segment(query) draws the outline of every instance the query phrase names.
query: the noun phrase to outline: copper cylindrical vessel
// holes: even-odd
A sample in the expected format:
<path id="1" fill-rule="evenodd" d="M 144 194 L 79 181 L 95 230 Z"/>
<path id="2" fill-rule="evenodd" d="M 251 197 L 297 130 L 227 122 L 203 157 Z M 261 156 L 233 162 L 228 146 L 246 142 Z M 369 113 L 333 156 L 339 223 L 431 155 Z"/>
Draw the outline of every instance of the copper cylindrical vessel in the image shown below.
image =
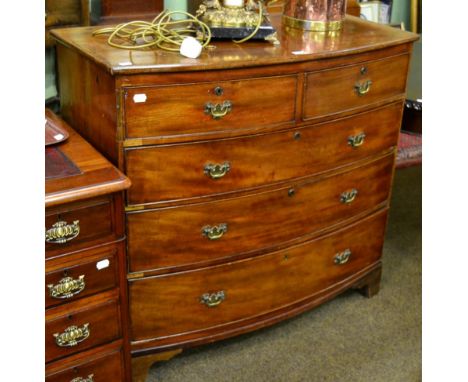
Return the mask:
<path id="1" fill-rule="evenodd" d="M 322 31 L 337 30 L 341 29 L 346 10 L 346 0 L 286 0 L 285 3 L 283 15 L 283 21 L 286 25 L 291 27 L 314 31 Z"/>

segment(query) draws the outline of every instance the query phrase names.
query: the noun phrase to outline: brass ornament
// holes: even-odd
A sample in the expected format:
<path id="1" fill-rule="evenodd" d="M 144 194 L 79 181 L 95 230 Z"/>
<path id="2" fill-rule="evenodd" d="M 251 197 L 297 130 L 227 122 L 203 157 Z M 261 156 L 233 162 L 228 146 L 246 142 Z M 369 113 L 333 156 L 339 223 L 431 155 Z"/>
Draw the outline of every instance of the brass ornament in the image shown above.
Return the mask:
<path id="1" fill-rule="evenodd" d="M 354 88 L 356 92 L 359 96 L 362 96 L 368 93 L 370 90 L 372 84 L 372 80 L 368 80 L 362 83 L 357 83 L 354 87 Z"/>
<path id="2" fill-rule="evenodd" d="M 357 148 L 363 145 L 366 135 L 365 133 L 360 133 L 354 136 L 349 136 L 348 139 L 348 144 L 354 148 Z"/>
<path id="3" fill-rule="evenodd" d="M 228 100 L 227 100 L 222 103 L 218 104 L 213 104 L 210 102 L 206 103 L 204 111 L 206 115 L 207 114 L 211 115 L 213 119 L 218 120 L 230 113 L 232 109 L 232 102 Z"/>
<path id="4" fill-rule="evenodd" d="M 91 374 L 87 376 L 89 377 L 84 378 L 80 377 L 78 377 L 73 379 L 69 382 L 94 382 L 94 376 L 95 375 Z"/>
<path id="5" fill-rule="evenodd" d="M 65 330 L 63 333 L 56 333 L 52 335 L 55 337 L 56 344 L 60 347 L 74 347 L 88 338 L 90 334 L 89 323 L 87 323 L 80 327 L 74 325 L 67 328 Z"/>
<path id="6" fill-rule="evenodd" d="M 355 189 L 351 189 L 351 190 L 344 192 L 340 195 L 340 202 L 344 204 L 348 204 L 352 203 L 355 199 L 358 193 L 359 192 Z"/>
<path id="7" fill-rule="evenodd" d="M 211 293 L 212 294 L 208 293 L 203 294 L 200 298 L 200 303 L 204 304 L 208 307 L 210 308 L 215 307 L 222 303 L 225 299 L 226 295 L 224 291 L 217 291 L 219 292 Z"/>
<path id="8" fill-rule="evenodd" d="M 206 237 L 210 240 L 217 240 L 224 236 L 223 235 L 227 233 L 228 229 L 228 227 L 226 223 L 221 223 L 221 224 L 214 226 L 204 226 L 202 229 L 202 235 Z"/>
<path id="9" fill-rule="evenodd" d="M 229 162 L 225 162 L 222 164 L 209 164 L 205 165 L 204 169 L 204 173 L 212 179 L 215 180 L 219 179 L 223 177 L 230 171 L 231 167 Z"/>
<path id="10" fill-rule="evenodd" d="M 61 299 L 67 299 L 72 297 L 82 292 L 85 288 L 85 284 L 84 275 L 80 275 L 77 280 L 70 277 L 65 277 L 60 280 L 58 284 L 52 284 L 46 285 L 49 289 L 49 295 L 54 298 Z"/>
<path id="11" fill-rule="evenodd" d="M 45 240 L 47 243 L 62 244 L 72 240 L 78 236 L 80 232 L 79 220 L 75 220 L 72 224 L 69 224 L 65 221 L 59 221 L 54 224 L 50 229 L 46 231 L 45 236 Z"/>
<path id="12" fill-rule="evenodd" d="M 334 263 L 337 265 L 342 265 L 348 262 L 352 253 L 350 249 L 347 249 L 344 251 L 336 254 L 334 258 Z"/>

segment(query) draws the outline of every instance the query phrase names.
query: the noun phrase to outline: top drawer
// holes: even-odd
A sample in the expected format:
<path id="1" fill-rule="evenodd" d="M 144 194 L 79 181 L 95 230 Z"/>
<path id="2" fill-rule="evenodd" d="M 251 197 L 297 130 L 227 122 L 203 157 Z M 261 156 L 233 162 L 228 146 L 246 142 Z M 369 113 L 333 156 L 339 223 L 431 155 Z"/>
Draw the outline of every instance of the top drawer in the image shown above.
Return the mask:
<path id="1" fill-rule="evenodd" d="M 211 132 L 275 125 L 294 121 L 295 115 L 295 99 L 297 79 L 296 75 L 274 77 L 166 86 L 154 86 L 131 88 L 125 89 L 125 114 L 126 136 L 130 138 L 201 134 L 205 132 Z"/>
<path id="2" fill-rule="evenodd" d="M 310 73 L 306 74 L 304 94 L 303 119 L 308 120 L 364 107 L 371 104 L 400 95 L 405 93 L 409 56 L 405 54 L 388 58 L 340 68 Z"/>

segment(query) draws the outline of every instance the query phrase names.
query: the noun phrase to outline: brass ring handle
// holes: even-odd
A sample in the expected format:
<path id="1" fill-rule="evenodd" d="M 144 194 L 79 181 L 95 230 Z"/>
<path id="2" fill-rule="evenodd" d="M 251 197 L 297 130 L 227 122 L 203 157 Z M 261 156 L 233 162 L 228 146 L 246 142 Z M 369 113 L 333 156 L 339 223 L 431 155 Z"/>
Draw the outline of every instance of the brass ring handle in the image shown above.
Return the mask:
<path id="1" fill-rule="evenodd" d="M 49 295 L 54 298 L 61 299 L 67 299 L 72 297 L 82 292 L 85 288 L 85 284 L 84 275 L 80 275 L 77 280 L 70 277 L 66 277 L 61 279 L 57 285 L 52 284 L 46 285 L 49 289 Z"/>
<path id="2" fill-rule="evenodd" d="M 336 254 L 334 258 L 334 263 L 337 265 L 342 265 L 348 262 L 352 253 L 349 248 L 344 251 Z"/>
<path id="3" fill-rule="evenodd" d="M 363 145 L 366 135 L 365 133 L 360 133 L 358 134 L 353 136 L 349 136 L 348 139 L 348 144 L 354 148 L 356 148 Z"/>
<path id="4" fill-rule="evenodd" d="M 205 114 L 210 114 L 214 120 L 220 119 L 230 113 L 232 109 L 232 102 L 227 100 L 220 104 L 219 103 L 215 104 L 213 104 L 209 102 L 205 104 Z"/>
<path id="5" fill-rule="evenodd" d="M 226 232 L 227 234 L 228 227 L 226 223 L 222 223 L 216 226 L 204 226 L 202 229 L 202 234 L 210 240 L 217 240 L 221 238 Z"/>
<path id="6" fill-rule="evenodd" d="M 200 303 L 204 304 L 211 308 L 214 307 L 218 306 L 220 303 L 224 301 L 225 297 L 225 292 L 223 291 L 217 291 L 219 292 L 211 293 L 212 294 L 208 293 L 203 294 L 200 298 Z"/>
<path id="7" fill-rule="evenodd" d="M 371 80 L 368 80 L 363 83 L 357 83 L 354 88 L 355 88 L 356 93 L 360 96 L 362 96 L 366 94 L 370 91 L 370 89 L 372 82 Z"/>
<path id="8" fill-rule="evenodd" d="M 208 176 L 215 180 L 223 177 L 230 171 L 231 167 L 229 162 L 225 162 L 222 164 L 209 164 L 205 165 L 204 169 L 204 173 Z"/>
<path id="9" fill-rule="evenodd" d="M 72 347 L 77 345 L 85 340 L 89 337 L 90 333 L 89 327 L 89 323 L 85 323 L 82 327 L 73 326 L 67 327 L 63 333 L 57 333 L 53 334 L 56 344 L 60 347 Z"/>
<path id="10" fill-rule="evenodd" d="M 95 375 L 91 374 L 86 378 L 78 377 L 71 380 L 70 382 L 94 382 L 94 376 Z"/>
<path id="11" fill-rule="evenodd" d="M 354 189 L 344 192 L 340 195 L 340 199 L 341 203 L 347 204 L 352 203 L 355 199 L 358 193 L 359 192 L 355 189 Z"/>
<path id="12" fill-rule="evenodd" d="M 68 242 L 72 240 L 78 236 L 80 232 L 79 220 L 75 220 L 72 224 L 69 224 L 65 221 L 59 221 L 54 224 L 50 229 L 46 231 L 45 236 L 45 240 L 47 243 L 62 244 Z"/>

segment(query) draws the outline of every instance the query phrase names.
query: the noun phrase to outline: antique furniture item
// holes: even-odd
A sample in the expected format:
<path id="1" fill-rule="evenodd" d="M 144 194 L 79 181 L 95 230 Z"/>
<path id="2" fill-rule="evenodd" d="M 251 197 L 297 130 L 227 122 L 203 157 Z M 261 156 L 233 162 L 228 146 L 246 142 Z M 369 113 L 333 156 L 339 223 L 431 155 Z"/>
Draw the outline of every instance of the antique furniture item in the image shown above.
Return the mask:
<path id="1" fill-rule="evenodd" d="M 125 257 L 125 241 L 123 219 L 123 191 L 130 186 L 129 180 L 97 152 L 65 123 L 49 110 L 46 110 L 46 119 L 56 130 L 68 135 L 67 141 L 45 147 L 46 166 L 45 225 L 46 258 L 45 271 L 45 312 L 46 382 L 79 381 L 129 381 L 129 362 Z"/>
<path id="2" fill-rule="evenodd" d="M 353 287 L 370 297 L 379 290 L 382 249 L 410 55 L 416 35 L 347 16 L 339 32 L 317 33 L 282 27 L 280 14 L 271 16 L 281 45 L 252 40 L 240 46 L 230 41 L 215 41 L 216 49 L 204 51 L 197 60 L 166 52 L 120 50 L 108 47 L 104 39 L 92 37 L 93 28 L 56 31 L 64 118 L 74 122 L 79 131 L 131 178 L 132 186 L 126 193 L 126 215 L 131 353 L 134 381 L 144 381 L 148 367 L 155 361 L 168 359 L 185 348 L 215 341 L 264 327 L 306 311 Z"/>

